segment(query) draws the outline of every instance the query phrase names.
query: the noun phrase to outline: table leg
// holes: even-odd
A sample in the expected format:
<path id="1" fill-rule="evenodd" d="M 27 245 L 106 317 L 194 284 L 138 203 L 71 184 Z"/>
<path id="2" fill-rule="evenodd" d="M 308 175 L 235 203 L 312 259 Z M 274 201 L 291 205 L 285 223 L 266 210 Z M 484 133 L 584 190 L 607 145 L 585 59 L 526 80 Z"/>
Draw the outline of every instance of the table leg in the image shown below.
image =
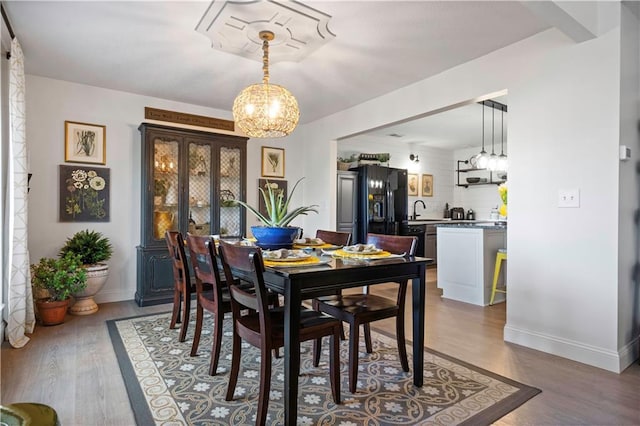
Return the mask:
<path id="1" fill-rule="evenodd" d="M 426 297 L 426 269 L 425 265 L 420 265 L 420 279 L 412 279 L 413 335 L 413 359 L 414 385 L 422 388 L 424 375 L 424 350 L 425 328 L 424 319 L 425 321 Z"/>
<path id="2" fill-rule="evenodd" d="M 285 323 L 284 372 L 285 376 L 284 391 L 285 425 L 295 425 L 297 421 L 298 378 L 300 369 L 300 349 L 299 332 L 300 316 L 301 296 L 297 285 L 292 284 L 286 286 L 284 307 L 285 305 Z"/>

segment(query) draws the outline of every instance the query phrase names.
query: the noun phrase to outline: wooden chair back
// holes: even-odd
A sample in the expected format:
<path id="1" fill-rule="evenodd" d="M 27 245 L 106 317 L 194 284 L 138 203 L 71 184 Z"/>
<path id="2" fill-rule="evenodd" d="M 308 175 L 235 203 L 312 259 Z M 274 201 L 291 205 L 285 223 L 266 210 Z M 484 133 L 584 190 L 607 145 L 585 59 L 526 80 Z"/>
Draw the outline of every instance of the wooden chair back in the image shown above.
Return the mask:
<path id="1" fill-rule="evenodd" d="M 195 276 L 196 286 L 196 291 L 199 295 L 205 293 L 205 284 L 210 284 L 213 288 L 213 293 L 214 301 L 222 301 L 222 290 L 226 284 L 222 281 L 217 261 L 217 256 L 215 242 L 211 236 L 198 236 L 187 233 L 187 244 L 190 254 L 190 258 L 193 272 Z"/>
<path id="2" fill-rule="evenodd" d="M 375 234 L 369 233 L 367 236 L 367 244 L 374 244 L 376 247 L 394 254 L 404 254 L 407 256 L 414 256 L 416 250 L 418 239 L 416 236 L 405 236 L 391 235 Z"/>
<path id="3" fill-rule="evenodd" d="M 255 246 L 245 246 L 220 240 L 219 253 L 230 292 L 234 318 L 238 317 L 241 309 L 248 308 L 259 312 L 261 331 L 270 330 L 270 317 L 266 313 L 268 312 L 269 298 L 263 276 L 264 266 L 261 249 Z M 249 292 L 239 283 L 243 281 L 253 283 L 255 291 Z"/>
<path id="4" fill-rule="evenodd" d="M 349 245 L 352 237 L 351 233 L 346 232 L 342 232 L 323 230 L 316 230 L 316 238 L 320 238 L 325 242 L 331 244 L 345 246 Z"/>
<path id="5" fill-rule="evenodd" d="M 166 231 L 165 238 L 172 262 L 172 267 L 174 278 L 174 285 L 177 291 L 185 291 L 186 294 L 191 286 L 190 276 L 184 248 L 184 240 L 182 234 L 177 231 Z"/>

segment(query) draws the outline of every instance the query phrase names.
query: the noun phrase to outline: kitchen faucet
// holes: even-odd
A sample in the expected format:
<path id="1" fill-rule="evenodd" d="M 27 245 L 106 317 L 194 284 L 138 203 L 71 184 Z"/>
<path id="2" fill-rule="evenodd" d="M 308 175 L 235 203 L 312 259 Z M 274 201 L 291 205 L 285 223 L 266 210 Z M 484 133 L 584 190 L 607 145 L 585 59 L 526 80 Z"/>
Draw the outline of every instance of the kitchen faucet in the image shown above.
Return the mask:
<path id="1" fill-rule="evenodd" d="M 418 200 L 415 201 L 413 207 L 413 220 L 416 220 L 418 216 L 420 216 L 416 211 L 417 204 L 420 203 L 422 204 L 423 209 L 426 209 L 426 206 L 423 200 L 418 199 Z"/>

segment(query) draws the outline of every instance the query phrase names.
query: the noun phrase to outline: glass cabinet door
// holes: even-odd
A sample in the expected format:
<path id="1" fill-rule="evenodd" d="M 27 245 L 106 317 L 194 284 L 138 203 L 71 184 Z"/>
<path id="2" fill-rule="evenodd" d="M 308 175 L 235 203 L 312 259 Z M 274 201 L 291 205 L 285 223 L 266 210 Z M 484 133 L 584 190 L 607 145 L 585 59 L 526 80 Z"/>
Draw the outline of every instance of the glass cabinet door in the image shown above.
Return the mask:
<path id="1" fill-rule="evenodd" d="M 163 138 L 156 138 L 153 142 L 154 161 L 153 178 L 153 189 L 154 193 L 153 202 L 153 219 L 152 217 L 154 239 L 160 240 L 165 238 L 165 232 L 168 230 L 178 230 L 179 222 L 178 214 L 179 202 L 179 144 L 177 141 Z"/>
<path id="2" fill-rule="evenodd" d="M 190 142 L 188 148 L 188 166 L 189 170 L 188 177 L 188 203 L 189 207 L 188 232 L 194 235 L 212 235 L 211 226 L 212 217 L 211 213 L 212 209 L 212 184 L 212 172 L 211 167 L 212 149 L 210 145 Z"/>
<path id="3" fill-rule="evenodd" d="M 241 229 L 241 208 L 234 200 L 242 198 L 241 161 L 241 150 L 237 148 L 220 147 L 220 174 L 219 189 L 220 199 L 219 203 L 220 207 L 220 233 L 221 237 L 243 237 L 243 232 Z"/>

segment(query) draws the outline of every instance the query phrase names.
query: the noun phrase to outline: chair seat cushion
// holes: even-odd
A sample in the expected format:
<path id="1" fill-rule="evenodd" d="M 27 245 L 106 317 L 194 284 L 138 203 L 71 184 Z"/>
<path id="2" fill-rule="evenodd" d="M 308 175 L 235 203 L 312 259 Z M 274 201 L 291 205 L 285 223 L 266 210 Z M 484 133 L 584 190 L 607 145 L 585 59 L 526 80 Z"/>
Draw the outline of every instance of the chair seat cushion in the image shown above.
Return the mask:
<path id="1" fill-rule="evenodd" d="M 300 317 L 300 330 L 301 338 L 304 336 L 305 332 L 325 327 L 329 324 L 334 323 L 334 325 L 339 326 L 340 322 L 331 316 L 306 308 L 301 308 Z M 269 334 L 272 338 L 279 341 L 283 341 L 284 337 L 284 307 L 270 308 L 270 317 L 272 327 Z M 255 312 L 252 312 L 247 315 L 241 317 L 238 321 L 242 327 L 256 334 L 260 333 L 259 315 Z M 331 334 L 328 331 L 325 335 Z"/>
<path id="2" fill-rule="evenodd" d="M 373 294 L 350 294 L 348 295 L 338 295 L 322 297 L 317 299 L 320 304 L 320 309 L 333 315 L 334 310 L 340 310 L 346 314 L 355 315 L 359 315 L 376 312 L 382 314 L 388 311 L 388 314 L 392 316 L 399 310 L 395 300 Z M 323 304 L 328 308 L 335 308 L 333 309 L 323 309 Z"/>

